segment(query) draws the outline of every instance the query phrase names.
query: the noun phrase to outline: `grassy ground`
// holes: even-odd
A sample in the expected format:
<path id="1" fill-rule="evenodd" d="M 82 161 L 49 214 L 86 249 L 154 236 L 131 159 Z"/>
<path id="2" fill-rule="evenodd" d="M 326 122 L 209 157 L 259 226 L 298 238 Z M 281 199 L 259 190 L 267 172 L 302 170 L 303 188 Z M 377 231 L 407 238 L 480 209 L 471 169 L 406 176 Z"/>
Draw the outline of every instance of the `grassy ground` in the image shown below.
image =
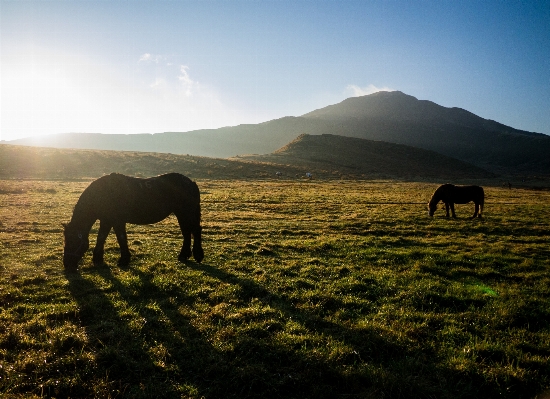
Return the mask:
<path id="1" fill-rule="evenodd" d="M 0 181 L 0 395 L 9 398 L 27 397 L 306 398 L 471 398 L 476 397 L 533 398 L 550 389 L 550 192 L 486 187 L 485 219 L 469 220 L 474 205 L 457 206 L 458 220 L 446 219 L 442 210 L 429 219 L 425 205 L 436 186 L 423 183 L 280 181 L 225 181 L 205 180 L 197 182 L 202 191 L 205 259 L 202 264 L 176 262 L 181 240 L 174 217 L 155 225 L 127 227 L 134 260 L 127 269 L 116 267 L 118 250 L 114 236 L 108 237 L 104 267 L 94 267 L 88 252 L 77 274 L 62 271 L 62 223 L 69 220 L 73 206 L 87 182 Z M 90 239 L 95 243 L 96 224 Z"/>

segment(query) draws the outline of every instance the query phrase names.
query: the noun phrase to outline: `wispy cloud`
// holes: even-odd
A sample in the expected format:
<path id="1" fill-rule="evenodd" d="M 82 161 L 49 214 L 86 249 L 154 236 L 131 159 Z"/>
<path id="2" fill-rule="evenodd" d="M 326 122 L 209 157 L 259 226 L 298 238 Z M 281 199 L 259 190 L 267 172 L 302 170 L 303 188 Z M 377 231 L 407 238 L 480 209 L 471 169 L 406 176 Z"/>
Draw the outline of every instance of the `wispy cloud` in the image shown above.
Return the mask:
<path id="1" fill-rule="evenodd" d="M 153 89 L 159 90 L 164 89 L 167 87 L 167 83 L 165 79 L 160 78 L 156 78 L 153 83 L 152 83 L 148 86 Z"/>
<path id="2" fill-rule="evenodd" d="M 345 92 L 354 97 L 369 95 L 380 91 L 393 91 L 395 90 L 387 87 L 377 87 L 373 84 L 369 84 L 368 86 L 362 88 L 362 87 L 355 85 L 348 85 Z"/>
<path id="3" fill-rule="evenodd" d="M 144 53 L 146 54 L 141 55 L 139 59 L 139 62 L 143 62 L 148 61 L 151 59 L 151 54 L 147 53 Z"/>
<path id="4" fill-rule="evenodd" d="M 145 53 L 141 55 L 138 62 L 150 62 L 159 63 L 162 59 L 163 61 L 164 57 L 160 55 L 153 55 L 149 53 Z"/>
<path id="5" fill-rule="evenodd" d="M 203 128 L 210 128 L 238 124 L 245 118 L 249 120 L 250 116 L 243 115 L 243 111 L 235 109 L 224 101 L 220 92 L 213 86 L 200 82 L 193 76 L 192 69 L 189 65 L 173 56 L 159 55 L 152 53 L 146 53 L 140 56 L 140 63 L 139 72 L 142 83 L 141 88 L 136 91 L 129 113 L 129 119 L 134 126 L 138 124 L 142 131 L 156 132 L 169 131 L 185 131 Z"/>
<path id="6" fill-rule="evenodd" d="M 196 84 L 190 77 L 188 71 L 189 67 L 185 65 L 181 65 L 180 67 L 180 71 L 181 75 L 177 77 L 179 78 L 178 79 L 181 83 L 183 87 L 185 95 L 188 97 L 192 96 L 193 92 L 193 89 Z"/>

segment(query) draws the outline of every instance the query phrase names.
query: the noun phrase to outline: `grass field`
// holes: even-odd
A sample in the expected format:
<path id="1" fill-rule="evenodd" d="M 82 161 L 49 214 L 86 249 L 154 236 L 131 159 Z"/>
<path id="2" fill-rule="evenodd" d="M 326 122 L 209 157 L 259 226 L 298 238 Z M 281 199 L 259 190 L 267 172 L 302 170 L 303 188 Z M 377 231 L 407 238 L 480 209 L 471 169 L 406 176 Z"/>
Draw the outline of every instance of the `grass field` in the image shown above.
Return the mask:
<path id="1" fill-rule="evenodd" d="M 202 193 L 205 261 L 201 264 L 177 262 L 181 239 L 175 217 L 151 226 L 127 226 L 133 260 L 128 268 L 117 268 L 118 248 L 113 234 L 107 239 L 105 265 L 95 268 L 88 253 L 77 273 L 65 273 L 62 266 L 62 227 L 87 182 L 16 181 L 0 180 L 0 397 L 273 398 L 544 398 L 550 387 L 550 192 L 486 187 L 485 219 L 470 220 L 474 204 L 457 206 L 458 220 L 446 219 L 441 209 L 430 219 L 425 206 L 436 184 L 383 181 L 234 181 L 198 180 Z M 97 223 L 90 237 L 94 244 Z"/>

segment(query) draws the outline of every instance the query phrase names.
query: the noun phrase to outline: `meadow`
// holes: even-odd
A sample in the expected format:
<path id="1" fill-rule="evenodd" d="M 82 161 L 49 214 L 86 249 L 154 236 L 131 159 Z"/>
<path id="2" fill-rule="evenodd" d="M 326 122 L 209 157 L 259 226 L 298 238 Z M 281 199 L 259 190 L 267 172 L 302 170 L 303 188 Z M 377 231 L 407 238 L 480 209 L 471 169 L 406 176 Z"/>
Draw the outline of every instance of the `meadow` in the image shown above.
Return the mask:
<path id="1" fill-rule="evenodd" d="M 470 220 L 474 204 L 456 206 L 458 219 L 446 219 L 441 209 L 430 219 L 425 205 L 438 184 L 388 181 L 246 180 L 238 181 L 198 179 L 202 195 L 205 261 L 180 263 L 176 260 L 182 239 L 174 216 L 155 225 L 127 227 L 133 259 L 128 268 L 117 267 L 118 249 L 114 235 L 108 237 L 104 266 L 93 266 L 89 251 L 77 272 L 65 272 L 62 265 L 62 222 L 68 222 L 77 199 L 89 181 L 0 180 L 0 396 L 7 398 L 51 397 L 150 398 L 545 398 L 550 390 L 550 191 L 485 186 L 486 202 L 483 219 Z M 89 238 L 95 244 L 96 224 Z"/>

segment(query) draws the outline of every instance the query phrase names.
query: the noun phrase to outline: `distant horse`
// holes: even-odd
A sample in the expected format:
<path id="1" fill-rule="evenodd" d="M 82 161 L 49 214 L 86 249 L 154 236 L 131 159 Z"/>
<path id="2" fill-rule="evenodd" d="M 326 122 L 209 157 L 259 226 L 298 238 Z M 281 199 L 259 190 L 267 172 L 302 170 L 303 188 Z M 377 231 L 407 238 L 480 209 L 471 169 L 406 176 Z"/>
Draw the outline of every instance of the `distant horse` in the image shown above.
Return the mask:
<path id="1" fill-rule="evenodd" d="M 473 185 L 469 186 L 457 186 L 450 184 L 443 184 L 434 193 L 428 204 L 429 214 L 432 217 L 437 208 L 437 204 L 441 201 L 445 203 L 446 211 L 446 216 L 449 217 L 449 208 L 451 209 L 452 217 L 456 218 L 454 207 L 454 204 L 465 204 L 473 201 L 475 204 L 475 210 L 472 218 L 478 217 L 481 218 L 484 204 L 484 191 L 482 187 Z"/>
<path id="2" fill-rule="evenodd" d="M 99 219 L 100 223 L 96 245 L 93 251 L 93 261 L 95 265 L 103 263 L 105 241 L 111 229 L 114 229 L 120 249 L 119 265 L 124 266 L 129 265 L 130 253 L 127 242 L 126 223 L 139 224 L 150 224 L 159 222 L 173 213 L 177 218 L 183 237 L 183 243 L 178 259 L 182 262 L 187 260 L 192 254 L 197 262 L 201 262 L 205 256 L 201 244 L 201 224 L 200 194 L 197 184 L 181 174 L 172 173 L 145 179 L 130 177 L 121 174 L 113 173 L 93 181 L 82 193 L 74 209 L 71 221 L 64 225 L 64 254 L 63 261 L 65 268 L 75 268 L 89 247 L 89 233 L 95 221 Z M 191 249 L 191 234 L 194 239 L 192 252 Z"/>

